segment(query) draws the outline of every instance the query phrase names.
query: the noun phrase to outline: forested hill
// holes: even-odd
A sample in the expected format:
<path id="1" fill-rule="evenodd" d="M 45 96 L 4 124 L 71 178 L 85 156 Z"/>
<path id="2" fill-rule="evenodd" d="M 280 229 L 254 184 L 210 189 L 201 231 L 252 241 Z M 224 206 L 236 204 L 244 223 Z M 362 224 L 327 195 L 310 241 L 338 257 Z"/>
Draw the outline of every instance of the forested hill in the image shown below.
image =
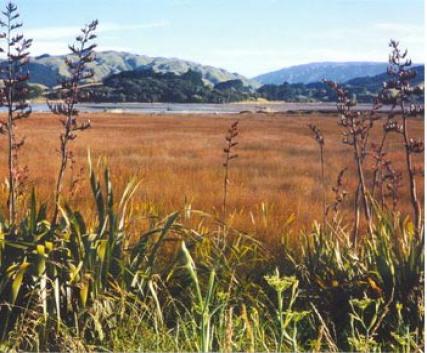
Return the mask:
<path id="1" fill-rule="evenodd" d="M 272 101 L 303 102 L 333 102 L 337 99 L 335 92 L 322 82 L 290 84 L 286 82 L 280 85 L 264 85 L 257 90 L 247 85 L 241 80 L 237 79 L 220 82 L 214 85 L 207 84 L 200 72 L 190 70 L 180 75 L 171 72 L 163 73 L 157 72 L 151 69 L 120 72 L 104 79 L 101 85 L 88 90 L 88 99 L 95 102 L 160 102 L 183 103 L 229 103 L 263 98 Z M 363 77 L 350 80 L 343 84 L 348 91 L 361 103 L 372 103 L 389 77 L 386 72 L 372 77 Z M 418 66 L 414 68 L 417 77 L 413 80 L 413 85 L 424 85 L 424 66 Z"/>
<path id="2" fill-rule="evenodd" d="M 183 74 L 179 75 L 172 73 L 161 73 L 150 70 L 136 70 L 132 71 L 128 71 L 113 75 L 103 80 L 103 85 L 90 90 L 89 96 L 92 101 L 99 102 L 163 102 L 186 103 L 220 103 L 240 101 L 250 99 L 256 96 L 256 92 L 252 88 L 245 86 L 243 81 L 237 79 L 219 83 L 213 86 L 205 84 L 202 73 L 190 70 Z"/>

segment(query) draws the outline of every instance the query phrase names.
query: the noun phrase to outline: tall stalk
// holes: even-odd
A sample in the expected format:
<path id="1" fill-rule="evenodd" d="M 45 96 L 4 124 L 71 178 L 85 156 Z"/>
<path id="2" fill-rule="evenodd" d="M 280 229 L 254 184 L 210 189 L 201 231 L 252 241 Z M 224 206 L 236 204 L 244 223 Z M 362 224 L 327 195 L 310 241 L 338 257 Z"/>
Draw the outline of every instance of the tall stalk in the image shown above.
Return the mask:
<path id="1" fill-rule="evenodd" d="M 9 220 L 11 224 L 15 223 L 17 208 L 17 197 L 20 177 L 24 171 L 18 168 L 18 151 L 24 143 L 24 140 L 18 140 L 16 135 L 15 128 L 16 121 L 29 117 L 31 113 L 31 108 L 25 98 L 28 91 L 26 83 L 29 78 L 29 72 L 24 70 L 28 63 L 29 59 L 29 54 L 28 50 L 31 46 L 32 40 L 24 38 L 24 35 L 15 32 L 24 25 L 18 21 L 20 15 L 17 6 L 11 2 L 7 2 L 5 10 L 2 13 L 4 18 L 0 19 L 0 27 L 4 29 L 0 34 L 0 39 L 5 39 L 6 43 L 6 50 L 0 48 L 0 53 L 6 53 L 6 60 L 2 61 L 0 65 L 0 72 L 2 84 L 0 104 L 6 107 L 7 111 L 7 119 L 5 123 L 1 123 L 2 127 L 1 131 L 7 135 L 8 179 L 9 194 L 8 198 Z"/>
<path id="2" fill-rule="evenodd" d="M 61 115 L 65 117 L 62 121 L 63 131 L 60 136 L 60 150 L 61 158 L 55 188 L 55 200 L 52 224 L 56 224 L 59 210 L 59 204 L 63 186 L 63 179 L 71 154 L 69 143 L 77 138 L 76 133 L 90 128 L 90 121 L 79 123 L 77 122 L 78 110 L 75 108 L 79 101 L 79 95 L 82 83 L 86 82 L 94 76 L 94 71 L 87 65 L 95 60 L 94 50 L 97 45 L 92 43 L 96 37 L 95 32 L 98 25 L 98 21 L 94 21 L 80 30 L 81 34 L 76 37 L 76 43 L 70 46 L 71 55 L 64 60 L 71 78 L 63 79 L 61 87 L 60 96 L 62 99 L 62 103 L 48 103 L 51 111 L 55 114 Z"/>
<path id="3" fill-rule="evenodd" d="M 389 59 L 389 66 L 387 71 L 391 79 L 385 83 L 380 99 L 383 104 L 391 104 L 395 108 L 396 106 L 400 108 L 401 124 L 394 120 L 389 121 L 390 129 L 391 129 L 401 134 L 402 136 L 405 148 L 406 167 L 408 175 L 410 196 L 413 210 L 415 231 L 419 235 L 422 231 L 422 211 L 421 204 L 418 198 L 416 179 L 417 173 L 414 166 L 413 157 L 414 154 L 420 154 L 424 152 L 424 142 L 420 140 L 416 140 L 410 137 L 408 126 L 408 119 L 424 113 L 424 106 L 417 103 L 416 96 L 421 96 L 424 92 L 423 88 L 416 86 L 412 86 L 411 82 L 416 76 L 415 71 L 409 69 L 413 62 L 407 57 L 408 51 L 401 51 L 398 41 L 391 40 L 389 45 L 392 49 Z"/>
<path id="4" fill-rule="evenodd" d="M 393 106 L 387 117 L 386 121 L 383 125 L 383 133 L 380 144 L 377 147 L 375 144 L 374 158 L 375 156 L 375 163 L 371 193 L 373 198 L 375 198 L 375 195 L 377 186 L 380 186 L 381 198 L 383 194 L 382 189 L 382 180 L 381 178 L 378 180 L 382 173 L 382 165 L 386 154 L 385 149 L 387 137 L 390 132 L 395 131 L 397 126 L 394 121 L 394 117 L 396 105 Z M 378 104 L 378 107 L 382 107 L 382 102 L 381 98 L 384 92 L 384 88 L 376 99 L 376 104 Z"/>
<path id="5" fill-rule="evenodd" d="M 413 163 L 412 155 L 415 153 L 422 153 L 424 150 L 424 144 L 421 142 L 417 142 L 409 137 L 408 126 L 408 116 L 405 110 L 404 104 L 402 101 L 401 105 L 402 109 L 403 129 L 403 137 L 405 145 L 406 164 L 409 180 L 410 192 L 411 200 L 414 212 L 414 220 L 416 232 L 419 234 L 421 233 L 422 225 L 422 211 L 420 202 L 417 195 L 416 174 Z"/>
<path id="6" fill-rule="evenodd" d="M 380 144 L 377 148 L 375 145 L 373 153 L 375 159 L 374 174 L 373 172 L 372 185 L 371 194 L 374 199 L 376 195 L 377 187 L 379 187 L 381 208 L 383 209 L 384 205 L 383 182 L 383 173 L 384 159 L 385 155 L 384 148 L 387 135 L 387 131 L 384 131 Z"/>
<path id="7" fill-rule="evenodd" d="M 371 208 L 369 200 L 369 197 L 365 180 L 363 165 L 364 156 L 363 156 L 360 145 L 357 142 L 357 136 L 353 136 L 356 138 L 356 142 L 353 145 L 358 177 L 359 180 L 360 190 L 366 220 L 367 220 L 370 233 L 372 233 L 372 217 Z M 356 242 L 357 234 L 354 241 Z"/>
<path id="8" fill-rule="evenodd" d="M 337 109 L 340 116 L 339 125 L 343 126 L 343 143 L 353 147 L 355 167 L 358 179 L 358 186 L 355 192 L 354 210 L 355 214 L 353 230 L 353 243 L 356 244 L 359 235 L 360 203 L 362 203 L 365 217 L 368 227 L 369 232 L 371 235 L 373 231 L 372 218 L 372 213 L 369 193 L 367 188 L 366 179 L 364 168 L 364 163 L 368 153 L 367 148 L 369 138 L 369 134 L 373 126 L 375 120 L 380 119 L 376 114 L 381 105 L 375 103 L 370 112 L 364 113 L 352 110 L 357 103 L 355 100 L 350 98 L 347 90 L 334 82 L 325 80 L 325 83 L 335 90 L 338 99 L 337 104 Z"/>
<path id="9" fill-rule="evenodd" d="M 224 149 L 225 160 L 223 166 L 225 171 L 224 178 L 224 183 L 223 190 L 224 188 L 223 209 L 223 220 L 226 221 L 227 211 L 227 199 L 228 195 L 229 175 L 230 164 L 232 160 L 238 158 L 238 155 L 233 152 L 238 143 L 236 139 L 239 134 L 238 127 L 239 121 L 235 121 L 231 126 L 228 131 L 225 138 L 226 142 L 226 146 Z"/>
<path id="10" fill-rule="evenodd" d="M 320 129 L 313 124 L 309 124 L 309 129 L 313 132 L 314 136 L 315 139 L 319 146 L 320 152 L 320 157 L 321 177 L 321 181 L 323 197 L 323 226 L 326 227 L 327 205 L 326 187 L 325 178 L 324 151 L 325 141 L 324 137 L 322 134 Z"/>

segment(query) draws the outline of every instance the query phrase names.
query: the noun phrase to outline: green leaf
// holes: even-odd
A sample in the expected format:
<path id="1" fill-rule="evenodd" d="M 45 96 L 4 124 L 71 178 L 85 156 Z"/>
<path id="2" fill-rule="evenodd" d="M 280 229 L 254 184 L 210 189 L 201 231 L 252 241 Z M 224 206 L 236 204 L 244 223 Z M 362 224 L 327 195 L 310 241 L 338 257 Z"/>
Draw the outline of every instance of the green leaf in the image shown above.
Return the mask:
<path id="1" fill-rule="evenodd" d="M 18 296 L 21 289 L 24 276 L 28 269 L 30 268 L 31 264 L 27 262 L 24 262 L 18 267 L 16 272 L 15 272 L 13 277 L 14 277 L 11 288 L 11 292 L 10 303 L 13 305 L 15 305 Z"/>

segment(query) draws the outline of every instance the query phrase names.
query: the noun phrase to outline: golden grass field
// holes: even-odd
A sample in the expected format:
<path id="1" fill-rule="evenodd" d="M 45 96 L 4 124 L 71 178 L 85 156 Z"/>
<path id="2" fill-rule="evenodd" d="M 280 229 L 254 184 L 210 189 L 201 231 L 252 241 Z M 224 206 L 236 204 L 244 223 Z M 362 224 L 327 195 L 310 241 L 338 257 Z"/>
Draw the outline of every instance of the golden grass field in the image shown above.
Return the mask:
<path id="1" fill-rule="evenodd" d="M 87 173 L 87 152 L 90 147 L 93 161 L 105 156 L 112 171 L 116 194 L 134 176 L 142 181 L 134 202 L 136 220 L 152 212 L 163 215 L 191 204 L 192 209 L 198 209 L 220 216 L 223 197 L 223 183 L 224 171 L 222 165 L 225 132 L 233 120 L 240 120 L 239 144 L 237 148 L 239 158 L 233 161 L 230 173 L 229 204 L 231 224 L 240 230 L 252 233 L 268 241 L 274 241 L 288 230 L 295 231 L 311 227 L 313 220 L 322 220 L 322 197 L 319 175 L 320 170 L 318 148 L 307 125 L 312 122 L 321 129 L 326 139 L 325 154 L 327 187 L 329 191 L 335 184 L 338 172 L 345 167 L 350 167 L 345 179 L 346 189 L 351 193 L 344 207 L 350 212 L 355 183 L 351 146 L 342 145 L 336 114 L 249 114 L 214 116 L 105 114 L 81 114 L 80 119 L 90 119 L 94 128 L 80 134 L 78 139 L 72 143 L 76 162 L 73 173 L 78 176 L 80 168 L 85 168 L 73 196 L 69 195 L 71 181 L 68 176 L 65 190 L 71 203 L 88 212 L 93 209 L 93 201 L 89 193 Z M 57 117 L 50 114 L 33 114 L 30 119 L 18 123 L 18 135 L 27 139 L 20 153 L 20 165 L 29 167 L 28 189 L 34 185 L 40 198 L 44 201 L 51 201 L 53 186 L 57 172 L 59 160 L 58 146 L 61 127 Z M 400 136 L 394 135 L 388 140 L 390 157 L 395 163 L 396 168 L 404 172 L 405 178 L 403 147 Z M 418 137 L 423 136 L 424 127 L 421 120 L 410 121 L 411 135 Z M 405 179 L 401 191 L 403 212 L 410 212 Z M 6 153 L 2 153 L 0 176 L 3 181 L 6 176 Z M 374 136 L 378 140 L 381 133 L 381 123 L 377 123 Z M 423 195 L 423 180 L 419 179 L 419 194 Z M 5 152 L 5 138 L 1 138 L 0 149 Z M 418 167 L 423 166 L 423 156 L 419 156 L 417 162 Z M 333 202 L 333 192 L 328 192 L 328 201 Z M 5 187 L 3 186 L 2 205 L 5 205 Z M 366 165 L 371 169 L 374 160 L 369 159 Z M 295 216 L 292 225 L 286 221 Z"/>

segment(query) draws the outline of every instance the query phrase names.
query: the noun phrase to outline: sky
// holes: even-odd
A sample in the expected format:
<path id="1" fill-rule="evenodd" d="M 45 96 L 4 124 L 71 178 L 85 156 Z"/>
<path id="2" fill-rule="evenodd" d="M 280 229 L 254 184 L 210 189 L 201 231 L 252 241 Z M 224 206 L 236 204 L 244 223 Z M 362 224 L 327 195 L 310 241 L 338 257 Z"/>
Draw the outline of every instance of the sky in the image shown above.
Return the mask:
<path id="1" fill-rule="evenodd" d="M 388 57 L 388 42 L 390 38 L 398 39 L 403 47 L 408 48 L 413 61 L 419 63 L 423 62 L 424 46 L 424 0 L 16 0 L 24 23 L 23 33 L 34 40 L 32 55 L 51 54 L 63 54 L 67 52 L 67 43 L 73 41 L 73 37 L 82 25 L 96 18 L 100 21 L 98 36 L 99 50 L 117 50 L 152 56 L 174 57 L 219 67 L 251 77 L 288 66 L 321 61 L 386 61 Z"/>

